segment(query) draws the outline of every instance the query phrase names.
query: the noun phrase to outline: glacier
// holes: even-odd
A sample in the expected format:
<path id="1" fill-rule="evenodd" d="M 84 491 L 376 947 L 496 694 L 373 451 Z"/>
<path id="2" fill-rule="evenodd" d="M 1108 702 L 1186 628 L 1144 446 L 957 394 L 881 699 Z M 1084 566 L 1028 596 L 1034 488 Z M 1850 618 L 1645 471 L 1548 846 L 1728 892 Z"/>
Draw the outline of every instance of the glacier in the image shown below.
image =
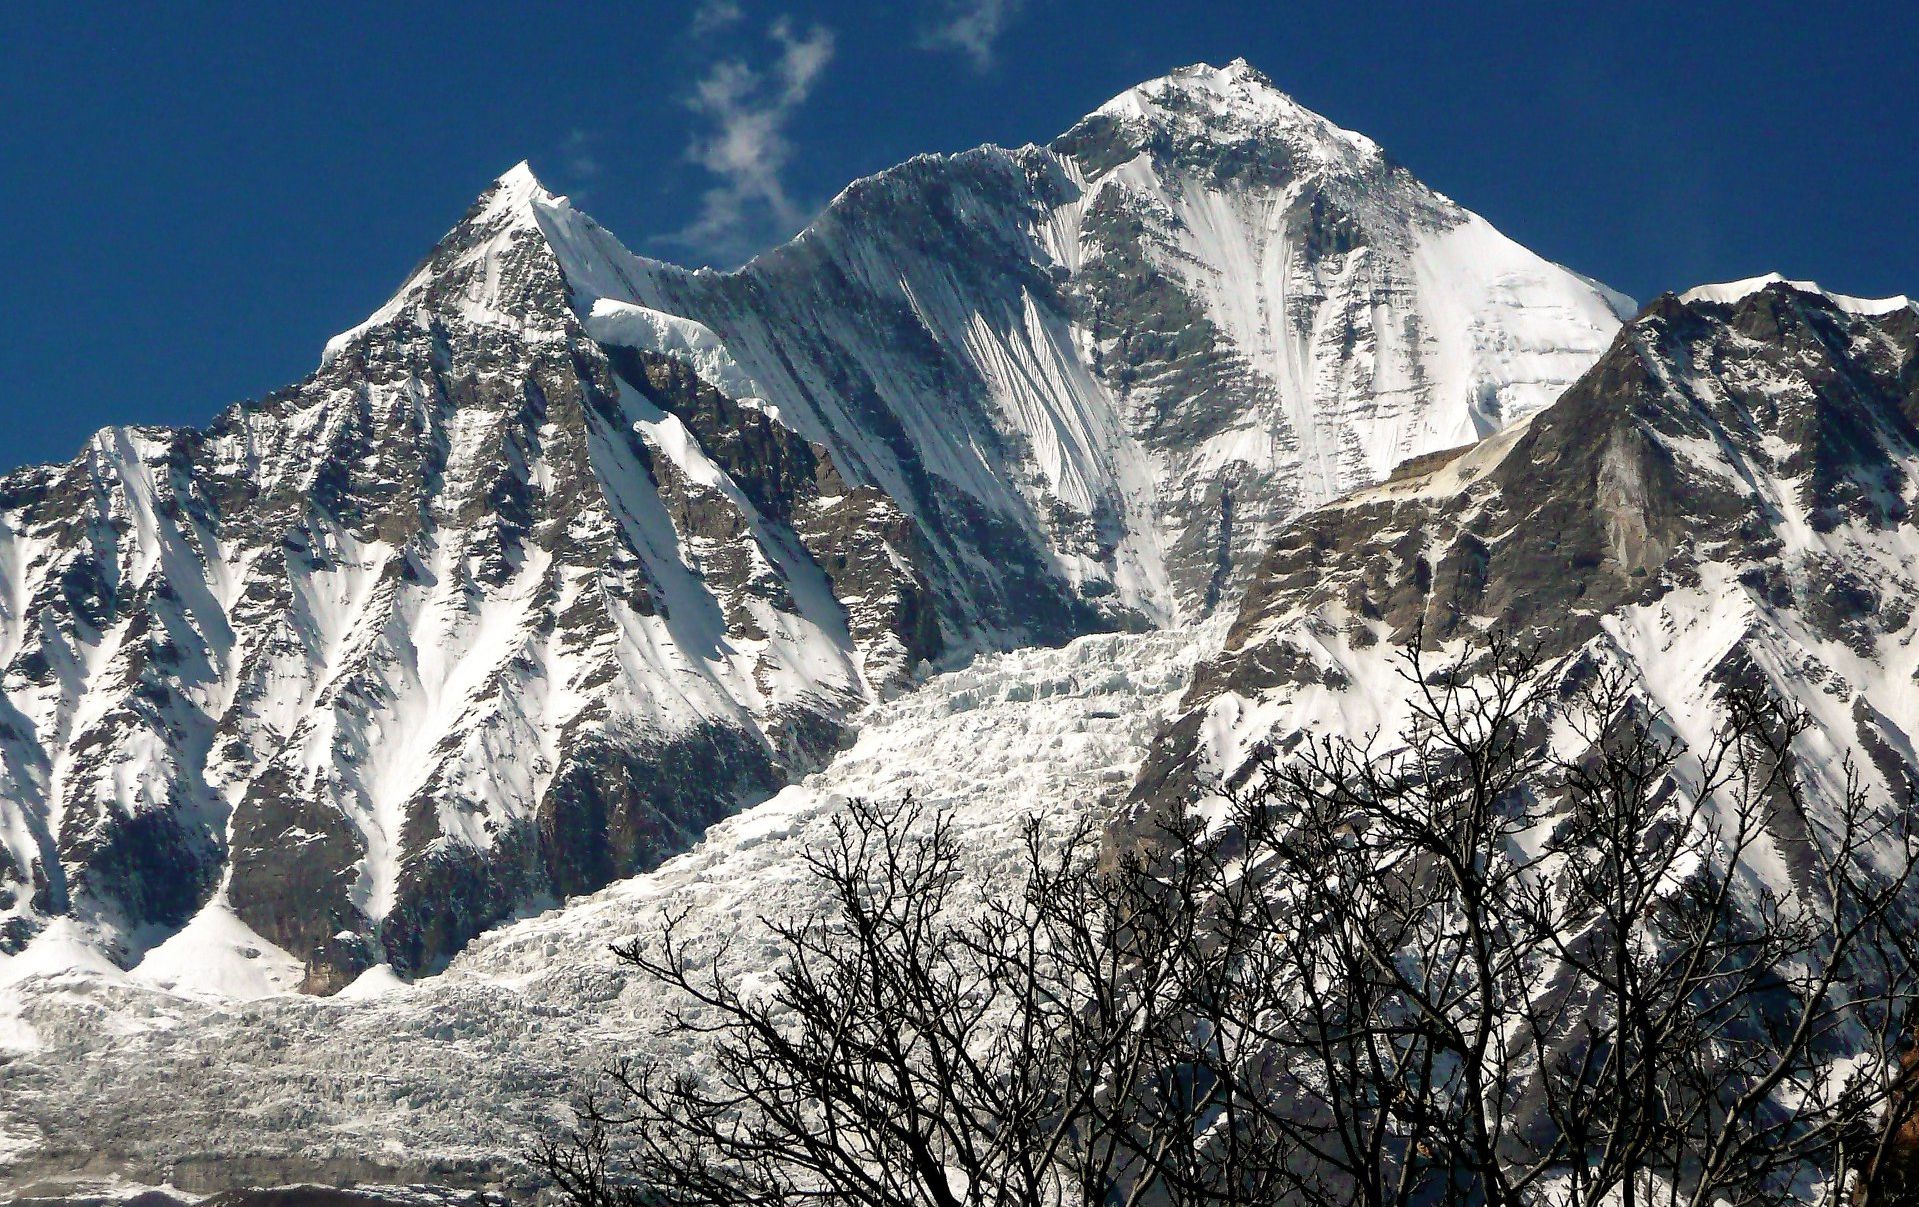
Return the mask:
<path id="1" fill-rule="evenodd" d="M 1091 635 L 1059 647 L 982 656 L 862 715 L 858 740 L 820 772 L 710 829 L 695 847 L 655 870 L 481 935 L 440 974 L 405 985 L 376 968 L 330 999 L 275 991 L 181 960 L 162 971 L 68 968 L 0 989 L 0 1083 L 6 1087 L 0 1166 L 11 1185 L 81 1185 L 95 1153 L 110 1153 L 122 1178 L 189 1191 L 322 1177 L 368 1182 L 475 1182 L 519 1189 L 514 1163 L 528 1136 L 555 1122 L 580 1080 L 650 1039 L 663 1003 L 615 967 L 607 947 L 656 927 L 669 910 L 690 910 L 691 938 L 729 943 L 744 968 L 773 955 L 763 918 L 800 918 L 821 904 L 800 860 L 848 797 L 895 801 L 907 793 L 953 818 L 978 885 L 1017 868 L 1022 822 L 1037 817 L 1053 837 L 1118 806 L 1157 727 L 1171 715 L 1196 661 L 1221 638 L 1217 622 L 1151 633 Z"/>

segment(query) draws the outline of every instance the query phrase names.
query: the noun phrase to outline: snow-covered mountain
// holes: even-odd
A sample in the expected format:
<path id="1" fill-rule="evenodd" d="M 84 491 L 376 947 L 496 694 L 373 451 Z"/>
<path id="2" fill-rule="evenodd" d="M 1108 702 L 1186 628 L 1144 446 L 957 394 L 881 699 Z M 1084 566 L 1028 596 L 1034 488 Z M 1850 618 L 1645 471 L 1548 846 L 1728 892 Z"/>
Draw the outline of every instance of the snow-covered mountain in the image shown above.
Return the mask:
<path id="1" fill-rule="evenodd" d="M 748 388 L 946 539 L 987 581 L 953 585 L 952 594 L 981 593 L 975 625 L 1053 637 L 1085 611 L 1161 624 L 1203 616 L 1236 594 L 1276 524 L 1305 508 L 1384 477 L 1404 457 L 1475 440 L 1548 403 L 1599 355 L 1631 302 L 1528 252 L 1394 164 L 1370 141 L 1301 108 L 1245 63 L 1187 68 L 1123 93 L 1047 146 L 922 157 L 849 187 L 807 233 L 734 274 L 693 273 L 612 255 L 570 275 L 599 338 L 619 343 L 629 303 L 695 318 L 724 344 Z M 1005 595 L 1029 601 L 1008 616 Z"/>
<path id="2" fill-rule="evenodd" d="M 1234 602 L 1279 525 L 1305 508 L 1383 478 L 1398 460 L 1476 439 L 1545 405 L 1599 355 L 1616 327 L 1618 297 L 1529 253 L 1239 64 L 1185 69 L 1119 96 L 1049 146 L 920 158 L 852 186 L 800 237 L 734 273 L 691 272 L 638 257 L 520 167 L 499 178 L 381 310 L 329 343 L 314 375 L 198 430 L 107 429 L 73 462 L 0 477 L 0 959 L 27 968 L 139 964 L 183 949 L 257 969 L 260 985 L 332 992 L 378 966 L 420 975 L 500 919 L 658 863 L 724 816 L 831 758 L 853 712 L 975 652 L 1195 620 Z"/>
<path id="3" fill-rule="evenodd" d="M 1919 310 L 1902 298 L 1873 303 L 1763 279 L 1661 298 L 1623 329 L 1610 351 L 1552 407 L 1478 445 L 1414 461 L 1389 480 L 1306 513 L 1282 530 L 1235 617 L 985 656 L 863 711 L 855 743 L 800 783 L 709 830 L 700 845 L 651 872 L 480 936 L 441 974 L 408 985 L 374 973 L 329 1000 L 273 991 L 299 978 L 299 962 L 233 953 L 230 937 L 204 915 L 132 970 L 72 968 L 31 949 L 0 996 L 0 1176 L 23 1182 L 91 1169 L 194 1188 L 321 1177 L 513 1185 L 518 1141 L 610 1056 L 657 1048 L 658 990 L 617 969 L 605 949 L 680 913 L 693 943 L 725 942 L 744 967 L 774 954 L 760 918 L 797 919 L 818 904 L 798 867 L 849 796 L 917 798 L 952 812 L 978 884 L 1018 855 L 1019 821 L 1039 815 L 1057 835 L 1088 814 L 1120 818 L 1187 803 L 1254 742 L 1307 726 L 1360 736 L 1403 715 L 1393 655 L 1421 621 L 1441 641 L 1503 619 L 1542 640 L 1572 674 L 1601 660 L 1624 666 L 1689 740 L 1711 724 L 1718 685 L 1757 677 L 1811 709 L 1810 754 L 1852 753 L 1881 787 L 1919 768 L 1919 641 L 1911 602 L 1919 593 Z"/>
<path id="4" fill-rule="evenodd" d="M 1453 647 L 1496 626 L 1541 650 L 1568 683 L 1610 667 L 1694 750 L 1706 750 L 1729 685 L 1755 686 L 1806 710 L 1814 724 L 1799 740 L 1817 809 L 1837 802 L 1848 756 L 1881 805 L 1898 805 L 1919 774 L 1919 306 L 1902 297 L 1870 302 L 1772 276 L 1663 296 L 1627 325 L 1602 359 L 1552 407 L 1471 448 L 1414 461 L 1386 481 L 1308 514 L 1282 532 L 1249 590 L 1220 655 L 1200 667 L 1177 722 L 1161 735 L 1134 792 L 1133 813 L 1184 807 L 1220 776 L 1231 777 L 1258 743 L 1284 743 L 1301 731 L 1397 734 L 1407 718 L 1411 685 L 1397 673 L 1399 654 L 1422 625 L 1427 641 Z M 1779 838 L 1803 819 L 1771 817 Z"/>

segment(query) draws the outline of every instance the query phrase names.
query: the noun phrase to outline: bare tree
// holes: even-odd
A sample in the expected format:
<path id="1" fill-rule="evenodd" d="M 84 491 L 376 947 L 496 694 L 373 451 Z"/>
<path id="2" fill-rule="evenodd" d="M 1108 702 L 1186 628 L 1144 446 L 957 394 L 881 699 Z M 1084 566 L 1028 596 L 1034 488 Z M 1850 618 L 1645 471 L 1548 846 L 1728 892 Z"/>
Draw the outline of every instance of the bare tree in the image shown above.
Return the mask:
<path id="1" fill-rule="evenodd" d="M 611 1071 L 612 1098 L 583 1106 L 580 1131 L 534 1155 L 573 1204 L 1149 1205 L 1738 1204 L 1892 1200 L 1899 1135 L 1912 1130 L 1916 1078 L 1901 1048 L 1919 963 L 1908 937 L 1918 847 L 1911 801 L 1874 797 L 1848 767 L 1818 791 L 1794 751 L 1808 721 L 1753 692 L 1726 691 L 1720 732 L 1692 749 L 1616 673 L 1548 666 L 1500 640 L 1470 658 L 1434 667 L 1416 646 L 1405 658 L 1412 715 L 1392 742 L 1298 735 L 1257 755 L 1211 808 L 1161 816 L 1146 842 L 1114 851 L 1089 821 L 1055 845 L 1030 826 L 1018 882 L 966 894 L 960 846 L 947 819 L 913 804 L 853 803 L 808 867 L 829 903 L 813 917 L 771 925 L 785 957 L 762 987 L 738 975 L 724 950 L 688 944 L 679 918 L 617 956 L 685 1001 L 665 1025 L 697 1055 L 686 1064 L 627 1063 Z"/>
<path id="2" fill-rule="evenodd" d="M 1698 751 L 1687 748 L 1617 674 L 1599 672 L 1542 700 L 1553 679 L 1526 653 L 1497 642 L 1473 663 L 1430 668 L 1417 648 L 1407 656 L 1413 715 L 1396 748 L 1382 753 L 1335 739 L 1308 739 L 1284 755 L 1266 753 L 1233 797 L 1234 862 L 1214 874 L 1235 915 L 1227 931 L 1260 959 L 1263 979 L 1297 989 L 1226 1011 L 1270 1070 L 1243 1087 L 1288 1151 L 1292 1198 L 1307 1203 L 1787 1203 L 1877 1184 L 1885 1164 L 1886 1121 L 1910 1117 L 1914 1087 L 1897 1052 L 1915 990 L 1914 953 L 1905 932 L 1917 845 L 1910 802 L 1874 801 L 1848 766 L 1836 792 L 1812 793 L 1792 749 L 1808 720 L 1752 692 L 1727 691 L 1722 729 Z M 1789 890 L 1755 873 L 1762 866 L 1787 873 Z"/>
<path id="3" fill-rule="evenodd" d="M 855 800 L 834 823 L 834 841 L 807 859 L 830 904 L 801 922 L 769 921 L 785 957 L 764 990 L 754 991 L 732 971 L 725 947 L 690 949 L 676 917 L 652 941 L 616 948 L 618 958 L 681 995 L 666 1028 L 704 1055 L 690 1068 L 628 1063 L 609 1071 L 618 1105 L 588 1101 L 577 1134 L 541 1146 L 534 1159 L 575 1204 L 976 1204 L 1133 1203 L 1152 1187 L 1133 1173 L 1139 1159 L 1174 1144 L 1177 1130 L 1122 1088 L 1153 1081 L 1159 1013 L 1176 1008 L 1181 990 L 1156 948 L 1171 946 L 1165 933 L 1141 925 L 1140 906 L 1189 929 L 1194 919 L 1168 907 L 1161 885 L 1137 873 L 1114 876 L 1096 869 L 1097 832 L 1084 824 L 1055 849 L 1028 825 L 1022 878 L 959 909 L 962 855 L 949 820 L 908 800 L 892 807 Z M 630 1138 L 624 1177 L 609 1174 L 609 1134 Z M 1148 888 L 1147 897 L 1129 902 L 1121 887 Z M 1154 935 L 1151 945 L 1129 943 L 1128 934 Z"/>

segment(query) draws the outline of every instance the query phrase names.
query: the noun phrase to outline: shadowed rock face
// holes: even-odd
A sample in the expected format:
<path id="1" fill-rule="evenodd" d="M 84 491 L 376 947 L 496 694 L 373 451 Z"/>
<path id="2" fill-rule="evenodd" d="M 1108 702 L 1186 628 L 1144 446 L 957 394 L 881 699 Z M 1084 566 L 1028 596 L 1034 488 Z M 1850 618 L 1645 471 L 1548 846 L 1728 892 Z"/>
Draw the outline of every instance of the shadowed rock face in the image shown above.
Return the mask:
<path id="1" fill-rule="evenodd" d="M 915 524 L 878 488 L 848 483 L 823 447 L 809 443 L 759 408 L 742 405 L 700 380 L 683 361 L 655 353 L 613 346 L 608 352 L 621 375 L 652 402 L 679 418 L 764 517 L 789 527 L 847 609 L 849 631 L 868 654 L 867 675 L 884 690 L 902 686 L 912 666 L 939 658 L 943 642 L 934 592 L 918 569 L 925 557 Z M 689 490 L 682 497 L 678 525 L 707 539 L 718 556 L 737 556 L 743 543 L 734 516 L 714 493 Z M 873 663 L 882 652 L 892 655 L 896 665 L 880 670 Z"/>
<path id="2" fill-rule="evenodd" d="M 499 179 L 375 315 L 329 343 L 319 370 L 297 385 L 230 410 L 206 430 L 108 429 L 74 462 L 0 477 L 0 954 L 17 953 L 47 931 L 128 967 L 162 946 L 194 968 L 294 957 L 271 984 L 330 993 L 379 965 L 419 975 L 503 917 L 659 863 L 721 817 L 830 758 L 859 707 L 909 687 L 920 667 L 998 649 L 1194 619 L 1235 603 L 1277 527 L 1305 506 L 1380 477 L 1402 457 L 1454 445 L 1540 405 L 1595 358 L 1616 321 L 1603 290 L 1522 250 L 1241 65 L 1187 69 L 1119 96 L 1051 146 L 919 158 L 849 188 L 803 236 L 734 273 L 689 272 L 636 257 L 520 167 Z"/>
<path id="3" fill-rule="evenodd" d="M 1919 313 L 1909 306 L 1862 307 L 1778 282 L 1730 303 L 1661 297 L 1623 330 L 1611 350 L 1552 407 L 1484 444 L 1414 461 L 1384 484 L 1303 516 L 1281 534 L 1249 589 L 1221 656 L 1200 668 L 1179 720 L 1159 740 L 1134 792 L 1135 821 L 1194 798 L 1260 741 L 1284 742 L 1295 729 L 1390 727 L 1403 690 L 1389 664 L 1418 631 L 1441 645 L 1499 626 L 1567 662 L 1568 676 L 1603 663 L 1623 665 L 1689 738 L 1711 727 L 1718 687 L 1734 682 L 1766 687 L 1808 707 L 1833 750 L 1847 751 L 1895 792 L 1919 767 L 1907 701 L 1919 666 L 1910 601 L 1919 587 L 1919 534 L 1911 511 L 1919 496 Z"/>

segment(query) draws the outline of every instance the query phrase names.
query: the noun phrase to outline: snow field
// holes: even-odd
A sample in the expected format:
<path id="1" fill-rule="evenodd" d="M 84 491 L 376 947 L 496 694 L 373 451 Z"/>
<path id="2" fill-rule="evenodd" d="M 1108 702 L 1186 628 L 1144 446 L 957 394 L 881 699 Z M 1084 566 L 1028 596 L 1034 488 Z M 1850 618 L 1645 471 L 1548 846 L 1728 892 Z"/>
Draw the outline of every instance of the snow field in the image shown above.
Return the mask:
<path id="1" fill-rule="evenodd" d="M 1169 718 L 1197 660 L 1218 645 L 1218 625 L 1138 635 L 1093 635 L 1065 646 L 984 657 L 866 713 L 857 742 L 822 772 L 712 829 L 698 846 L 655 871 L 481 936 L 442 975 L 404 986 L 376 969 L 332 1000 L 283 993 L 252 999 L 174 991 L 101 968 L 46 971 L 0 989 L 0 1040 L 11 1040 L 0 1074 L 0 1185 L 90 1168 L 191 1187 L 193 1172 L 214 1156 L 244 1157 L 262 1180 L 347 1161 L 366 1178 L 432 1180 L 506 1161 L 595 1068 L 653 1043 L 660 1003 L 655 991 L 616 967 L 606 946 L 647 931 L 670 909 L 686 908 L 692 937 L 728 940 L 745 963 L 772 955 L 760 918 L 802 916 L 816 901 L 797 856 L 829 835 L 831 820 L 849 797 L 895 800 L 907 792 L 952 816 L 981 887 L 1018 862 L 1023 819 L 1039 814 L 1055 836 L 1124 793 L 1154 732 Z"/>

